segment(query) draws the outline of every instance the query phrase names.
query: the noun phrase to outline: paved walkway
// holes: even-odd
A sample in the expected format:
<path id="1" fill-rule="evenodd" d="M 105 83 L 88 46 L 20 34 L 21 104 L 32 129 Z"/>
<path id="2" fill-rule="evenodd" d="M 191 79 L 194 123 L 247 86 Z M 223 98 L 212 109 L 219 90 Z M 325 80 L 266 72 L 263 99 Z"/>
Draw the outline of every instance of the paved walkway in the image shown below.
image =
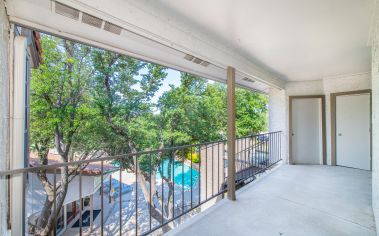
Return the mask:
<path id="1" fill-rule="evenodd" d="M 349 168 L 326 166 L 284 165 L 276 170 L 264 177 L 241 189 L 237 194 L 237 202 L 224 200 L 170 232 L 167 234 L 184 236 L 201 235 L 278 235 L 350 235 L 354 236 L 365 235 L 376 235 L 375 224 L 371 203 L 371 172 Z"/>

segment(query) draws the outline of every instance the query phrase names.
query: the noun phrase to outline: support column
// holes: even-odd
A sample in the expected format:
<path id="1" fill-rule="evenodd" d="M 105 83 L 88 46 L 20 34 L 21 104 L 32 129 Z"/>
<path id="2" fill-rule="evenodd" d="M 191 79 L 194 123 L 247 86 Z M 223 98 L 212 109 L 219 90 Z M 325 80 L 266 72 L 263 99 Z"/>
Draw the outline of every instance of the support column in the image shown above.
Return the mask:
<path id="1" fill-rule="evenodd" d="M 232 67 L 228 67 L 227 70 L 227 111 L 228 115 L 227 126 L 227 141 L 228 163 L 228 172 L 227 187 L 228 185 L 227 195 L 228 199 L 233 201 L 236 200 L 235 191 L 235 135 L 236 131 L 235 130 L 235 115 L 236 117 L 235 110 L 235 69 Z"/>
<path id="2" fill-rule="evenodd" d="M 13 101 L 13 116 L 11 117 L 12 121 L 12 137 L 11 144 L 12 154 L 10 162 L 12 169 L 25 168 L 25 150 L 24 146 L 25 136 L 25 99 L 26 69 L 26 56 L 27 38 L 18 35 L 14 40 L 14 78 Z M 25 231 L 25 216 L 24 193 L 24 174 L 16 174 L 11 179 L 11 222 L 12 226 L 11 234 L 15 236 L 24 235 Z"/>

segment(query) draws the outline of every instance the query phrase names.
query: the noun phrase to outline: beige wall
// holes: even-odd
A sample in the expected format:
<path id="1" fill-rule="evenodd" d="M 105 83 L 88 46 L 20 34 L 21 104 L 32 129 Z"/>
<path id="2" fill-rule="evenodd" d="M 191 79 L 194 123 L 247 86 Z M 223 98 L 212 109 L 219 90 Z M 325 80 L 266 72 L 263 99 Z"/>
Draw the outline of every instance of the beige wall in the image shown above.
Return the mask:
<path id="1" fill-rule="evenodd" d="M 376 219 L 376 229 L 379 230 L 379 14 L 377 11 L 376 18 L 376 23 L 374 28 L 372 46 L 372 127 L 373 139 L 372 168 L 373 166 L 372 175 L 372 187 L 373 195 L 372 193 L 373 203 L 373 208 Z"/>
<path id="2" fill-rule="evenodd" d="M 9 133 L 8 129 L 9 125 L 9 65 L 8 61 L 9 51 L 9 24 L 5 9 L 4 3 L 2 0 L 0 3 L 0 170 L 4 170 L 7 166 L 7 158 L 9 149 L 8 147 Z M 0 179 L 0 235 L 6 235 L 6 225 L 7 227 L 6 218 L 6 185 L 4 179 Z"/>
<path id="3" fill-rule="evenodd" d="M 286 150 L 282 150 L 283 155 L 283 159 L 288 161 L 288 146 L 289 140 L 288 131 L 289 127 L 288 120 L 289 96 L 312 95 L 325 95 L 326 101 L 325 108 L 326 106 L 326 132 L 327 164 L 331 165 L 331 132 L 330 94 L 332 93 L 367 89 L 371 89 L 371 76 L 369 72 L 365 73 L 350 75 L 344 75 L 325 78 L 319 80 L 292 82 L 287 82 L 285 90 L 271 89 L 269 94 L 270 120 L 270 131 L 274 131 L 280 129 L 284 131 L 283 147 L 284 145 Z"/>

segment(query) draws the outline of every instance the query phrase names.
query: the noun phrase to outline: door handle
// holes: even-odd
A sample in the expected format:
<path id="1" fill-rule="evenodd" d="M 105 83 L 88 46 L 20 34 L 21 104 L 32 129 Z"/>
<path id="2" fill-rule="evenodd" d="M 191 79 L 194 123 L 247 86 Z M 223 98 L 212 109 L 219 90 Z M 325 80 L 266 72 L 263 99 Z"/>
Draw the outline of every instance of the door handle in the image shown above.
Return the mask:
<path id="1" fill-rule="evenodd" d="M 342 133 L 338 133 L 338 136 L 342 136 Z"/>

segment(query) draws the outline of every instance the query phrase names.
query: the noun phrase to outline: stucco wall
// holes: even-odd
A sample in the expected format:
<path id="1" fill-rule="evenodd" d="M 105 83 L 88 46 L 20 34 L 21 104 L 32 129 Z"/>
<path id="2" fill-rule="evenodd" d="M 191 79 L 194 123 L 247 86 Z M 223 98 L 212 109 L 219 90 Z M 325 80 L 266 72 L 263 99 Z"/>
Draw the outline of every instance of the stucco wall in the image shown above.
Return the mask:
<path id="1" fill-rule="evenodd" d="M 373 137 L 372 160 L 372 188 L 373 196 L 372 194 L 373 202 L 373 208 L 376 219 L 376 226 L 377 232 L 379 229 L 379 12 L 376 15 L 376 22 L 374 31 L 373 35 L 372 48 L 372 131 Z"/>
<path id="2" fill-rule="evenodd" d="M 8 61 L 9 49 L 8 51 L 9 35 L 9 24 L 5 9 L 4 3 L 2 0 L 0 3 L 0 170 L 4 170 L 7 165 L 8 142 L 8 138 L 9 110 L 9 75 L 8 70 L 9 66 Z M 6 235 L 6 225 L 7 227 L 6 218 L 6 183 L 3 177 L 0 181 L 0 235 Z"/>
<path id="3" fill-rule="evenodd" d="M 287 144 L 288 136 L 288 124 L 286 110 L 287 105 L 286 102 L 286 95 L 285 90 L 281 90 L 273 88 L 269 91 L 269 132 L 279 131 L 283 131 L 281 137 L 281 152 L 282 158 L 287 164 L 288 160 L 288 142 Z"/>
<path id="4" fill-rule="evenodd" d="M 282 157 L 286 157 L 288 162 L 288 146 L 289 138 L 288 134 L 289 130 L 288 118 L 289 114 L 289 96 L 312 95 L 325 95 L 326 101 L 325 100 L 326 112 L 326 132 L 327 154 L 327 163 L 331 165 L 331 134 L 330 130 L 331 126 L 330 101 L 330 94 L 332 93 L 367 89 L 371 89 L 371 77 L 370 72 L 358 74 L 324 78 L 319 80 L 295 82 L 287 82 L 285 91 L 281 91 L 273 89 L 269 92 L 270 102 L 269 104 L 270 108 L 270 131 L 274 131 L 275 129 L 280 128 L 284 130 L 285 137 L 285 153 Z"/>

